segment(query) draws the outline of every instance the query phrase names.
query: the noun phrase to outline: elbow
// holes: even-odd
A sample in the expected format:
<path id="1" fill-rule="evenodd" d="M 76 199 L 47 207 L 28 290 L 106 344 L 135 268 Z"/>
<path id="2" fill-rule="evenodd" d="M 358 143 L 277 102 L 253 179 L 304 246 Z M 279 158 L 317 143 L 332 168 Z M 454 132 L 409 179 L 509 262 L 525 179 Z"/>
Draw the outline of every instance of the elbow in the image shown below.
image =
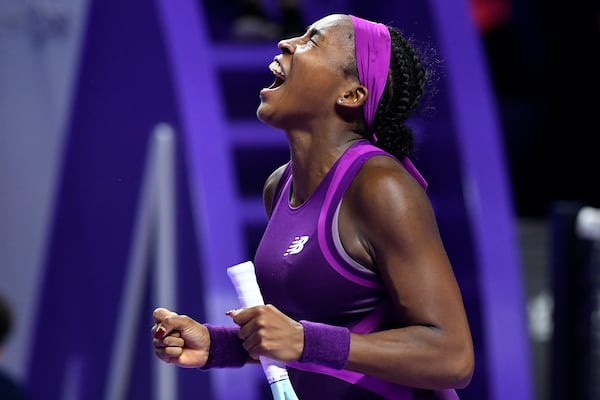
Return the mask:
<path id="1" fill-rule="evenodd" d="M 456 389 L 462 389 L 468 386 L 471 381 L 473 375 L 474 369 L 474 362 L 471 357 L 470 361 L 462 363 L 456 370 L 454 376 L 454 383 L 453 387 Z"/>
<path id="2" fill-rule="evenodd" d="M 437 363 L 430 364 L 435 368 L 430 370 L 431 374 L 421 376 L 421 380 L 413 386 L 430 390 L 463 389 L 470 384 L 474 371 L 474 356 L 472 347 L 468 346 L 460 346 L 451 351 L 444 351 L 444 354 L 439 357 Z"/>
<path id="3" fill-rule="evenodd" d="M 450 376 L 451 387 L 457 389 L 462 389 L 468 386 L 471 381 L 474 371 L 474 356 L 472 348 L 460 352 L 455 358 L 452 364 Z"/>

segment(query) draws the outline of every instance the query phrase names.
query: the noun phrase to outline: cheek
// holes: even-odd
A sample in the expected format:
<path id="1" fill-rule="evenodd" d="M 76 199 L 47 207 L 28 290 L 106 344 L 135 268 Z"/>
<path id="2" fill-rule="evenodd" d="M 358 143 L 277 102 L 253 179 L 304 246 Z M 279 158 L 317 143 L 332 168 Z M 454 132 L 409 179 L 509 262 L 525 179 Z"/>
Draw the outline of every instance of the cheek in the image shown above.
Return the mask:
<path id="1" fill-rule="evenodd" d="M 307 77 L 302 87 L 303 93 L 303 101 L 316 107 L 327 105 L 331 105 L 335 103 L 335 97 L 338 95 L 337 90 L 338 87 L 337 82 L 333 76 L 323 74 L 318 76 L 314 75 Z"/>
<path id="2" fill-rule="evenodd" d="M 331 73 L 326 69 L 328 68 L 321 65 L 310 65 L 303 68 L 298 68 L 294 70 L 291 81 L 292 85 L 290 85 L 294 92 L 301 91 L 304 96 L 315 94 L 321 96 L 321 95 L 330 93 L 331 89 L 332 79 Z"/>

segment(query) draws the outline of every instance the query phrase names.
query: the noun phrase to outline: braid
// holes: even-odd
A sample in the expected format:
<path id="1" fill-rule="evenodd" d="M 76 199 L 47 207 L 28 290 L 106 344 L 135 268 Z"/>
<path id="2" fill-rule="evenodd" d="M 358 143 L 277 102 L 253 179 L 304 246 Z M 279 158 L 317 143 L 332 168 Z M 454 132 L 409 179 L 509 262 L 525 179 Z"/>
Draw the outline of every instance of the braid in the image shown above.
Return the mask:
<path id="1" fill-rule="evenodd" d="M 405 122 L 417 105 L 424 91 L 427 78 L 427 74 L 416 51 L 408 40 L 396 29 L 388 26 L 390 32 L 392 45 L 390 61 L 390 70 L 385 88 L 378 106 L 374 120 L 373 127 L 378 139 L 376 145 L 400 159 L 409 154 L 414 146 L 412 129 L 405 124 Z"/>

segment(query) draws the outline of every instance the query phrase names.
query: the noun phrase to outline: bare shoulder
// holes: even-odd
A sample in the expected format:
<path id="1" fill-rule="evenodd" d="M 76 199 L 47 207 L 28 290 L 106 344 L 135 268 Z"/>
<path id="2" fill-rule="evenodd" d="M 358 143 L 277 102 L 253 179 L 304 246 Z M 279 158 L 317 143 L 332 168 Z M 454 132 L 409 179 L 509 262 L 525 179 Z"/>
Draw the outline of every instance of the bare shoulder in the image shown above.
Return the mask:
<path id="1" fill-rule="evenodd" d="M 410 281 L 413 277 L 414 267 L 418 266 L 424 271 L 433 268 L 437 271 L 450 271 L 449 264 L 439 232 L 435 215 L 429 199 L 422 186 L 395 160 L 385 156 L 370 158 L 359 172 L 346 195 L 346 213 L 352 218 L 348 219 L 353 233 L 358 236 L 371 256 L 375 268 L 395 282 L 390 287 L 395 287 L 399 281 Z"/>
<path id="2" fill-rule="evenodd" d="M 376 213 L 393 211 L 398 212 L 412 210 L 416 207 L 430 208 L 429 200 L 423 188 L 404 168 L 397 160 L 386 156 L 376 156 L 367 161 L 354 180 L 349 191 L 353 204 L 372 216 Z"/>
<path id="3" fill-rule="evenodd" d="M 439 238 L 436 219 L 430 201 L 423 187 L 394 159 L 384 156 L 378 156 L 367 161 L 354 180 L 349 189 L 346 196 L 348 210 L 353 217 L 356 231 L 370 247 L 374 253 L 384 250 L 389 254 L 391 249 L 406 250 L 408 245 L 414 249 Z"/>
<path id="4" fill-rule="evenodd" d="M 271 214 L 271 210 L 276 190 L 279 182 L 287 165 L 287 163 L 280 166 L 272 172 L 266 180 L 263 189 L 263 201 L 266 213 L 269 218 Z"/>

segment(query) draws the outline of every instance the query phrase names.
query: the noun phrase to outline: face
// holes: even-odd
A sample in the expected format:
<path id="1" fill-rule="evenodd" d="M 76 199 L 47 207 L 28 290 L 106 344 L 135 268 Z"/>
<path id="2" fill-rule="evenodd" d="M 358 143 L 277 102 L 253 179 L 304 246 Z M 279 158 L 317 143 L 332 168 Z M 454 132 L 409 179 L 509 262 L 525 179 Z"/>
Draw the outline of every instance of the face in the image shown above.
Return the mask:
<path id="1" fill-rule="evenodd" d="M 261 103 L 256 113 L 260 120 L 272 126 L 283 129 L 310 128 L 310 124 L 317 123 L 335 115 L 335 102 L 355 81 L 343 74 L 343 69 L 354 56 L 354 47 L 352 38 L 353 28 L 350 18 L 345 15 L 330 15 L 312 24 L 303 36 L 281 41 L 278 46 L 282 53 L 276 57 L 269 67 L 275 76 L 274 84 L 260 92 Z"/>

